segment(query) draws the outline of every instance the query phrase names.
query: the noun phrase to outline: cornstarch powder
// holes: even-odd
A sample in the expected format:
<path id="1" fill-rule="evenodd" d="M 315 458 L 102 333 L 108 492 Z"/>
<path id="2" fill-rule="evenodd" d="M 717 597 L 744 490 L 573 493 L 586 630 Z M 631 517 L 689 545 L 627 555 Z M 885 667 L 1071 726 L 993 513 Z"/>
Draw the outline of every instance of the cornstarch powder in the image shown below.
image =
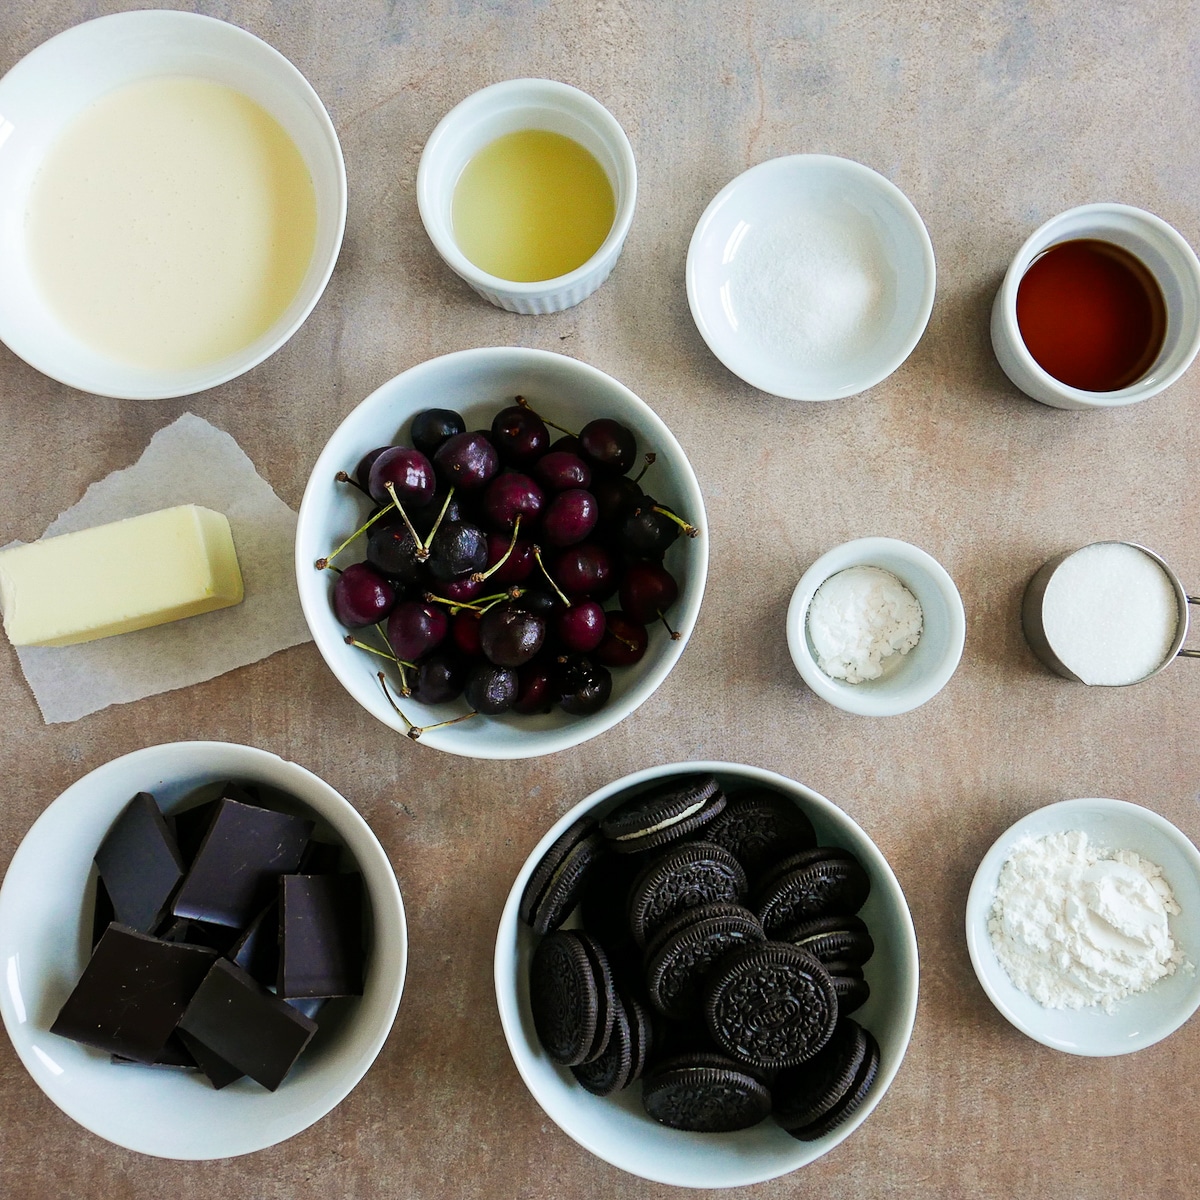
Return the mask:
<path id="1" fill-rule="evenodd" d="M 1173 972 L 1185 961 L 1171 934 L 1168 917 L 1181 911 L 1159 866 L 1128 850 L 1099 851 L 1080 830 L 1019 841 L 1001 870 L 988 926 L 994 952 L 1016 987 L 1047 1008 L 1076 1010 L 1093 1005 L 1111 1013 L 1120 999 L 1144 991 Z"/>
<path id="2" fill-rule="evenodd" d="M 919 602 L 895 576 L 879 567 L 861 566 L 840 571 L 824 581 L 814 594 L 807 615 L 808 634 L 820 669 L 829 677 L 856 683 L 881 677 L 885 669 L 918 644 L 923 626 L 923 614 Z"/>

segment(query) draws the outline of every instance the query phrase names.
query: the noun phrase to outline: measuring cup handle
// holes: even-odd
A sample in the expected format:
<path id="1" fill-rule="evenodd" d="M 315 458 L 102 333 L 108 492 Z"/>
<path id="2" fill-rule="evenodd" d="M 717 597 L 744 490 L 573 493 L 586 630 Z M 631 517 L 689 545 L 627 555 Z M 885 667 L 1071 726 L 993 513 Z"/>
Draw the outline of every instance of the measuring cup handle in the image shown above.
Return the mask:
<path id="1" fill-rule="evenodd" d="M 1182 648 L 1177 651 L 1177 657 L 1200 658 L 1200 650 Z M 1200 606 L 1200 597 L 1185 596 L 1189 605 L 1195 605 Z"/>

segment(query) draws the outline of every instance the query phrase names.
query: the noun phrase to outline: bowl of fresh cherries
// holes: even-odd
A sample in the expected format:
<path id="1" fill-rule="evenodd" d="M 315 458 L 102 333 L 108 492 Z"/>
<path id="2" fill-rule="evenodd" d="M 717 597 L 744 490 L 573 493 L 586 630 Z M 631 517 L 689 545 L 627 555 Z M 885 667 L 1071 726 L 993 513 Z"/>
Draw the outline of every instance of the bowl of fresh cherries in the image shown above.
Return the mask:
<path id="1" fill-rule="evenodd" d="M 431 359 L 388 381 L 358 405 L 335 431 L 316 463 L 300 507 L 295 565 L 303 610 L 319 651 L 345 689 L 381 722 L 423 744 L 471 757 L 510 759 L 537 756 L 579 744 L 618 723 L 656 690 L 679 658 L 697 619 L 707 571 L 707 526 L 698 482 L 676 438 L 650 407 L 612 377 L 575 359 L 531 348 L 482 348 Z"/>

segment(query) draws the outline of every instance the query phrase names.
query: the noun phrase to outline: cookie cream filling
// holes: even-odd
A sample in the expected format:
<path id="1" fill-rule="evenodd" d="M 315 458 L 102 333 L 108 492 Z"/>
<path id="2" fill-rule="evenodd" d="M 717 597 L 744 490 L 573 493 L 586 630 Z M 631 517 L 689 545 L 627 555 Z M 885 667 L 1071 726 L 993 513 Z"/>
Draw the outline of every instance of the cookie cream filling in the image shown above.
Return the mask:
<path id="1" fill-rule="evenodd" d="M 1017 987 L 1047 1008 L 1076 1010 L 1093 1005 L 1112 1013 L 1118 1000 L 1145 990 L 1175 971 L 1185 960 L 1172 935 L 1168 917 L 1181 911 L 1159 866 L 1129 850 L 1099 851 L 1080 830 L 1018 841 L 1000 873 L 988 927 L 997 958 Z"/>
<path id="2" fill-rule="evenodd" d="M 707 796 L 675 816 L 664 819 L 654 826 L 636 830 L 632 832 L 617 836 L 611 840 L 622 841 L 645 837 L 672 826 L 701 810 L 707 802 Z"/>

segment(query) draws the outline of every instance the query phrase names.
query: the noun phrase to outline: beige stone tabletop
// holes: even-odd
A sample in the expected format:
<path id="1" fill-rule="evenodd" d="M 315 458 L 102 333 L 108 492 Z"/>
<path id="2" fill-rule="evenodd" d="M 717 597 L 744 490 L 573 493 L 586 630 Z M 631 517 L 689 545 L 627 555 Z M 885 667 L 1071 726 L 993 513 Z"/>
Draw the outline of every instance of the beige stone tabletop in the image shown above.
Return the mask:
<path id="1" fill-rule="evenodd" d="M 491 992 L 495 923 L 515 873 L 548 824 L 593 789 L 640 766 L 699 757 L 770 767 L 811 786 L 850 812 L 885 852 L 908 896 L 921 950 L 920 1002 L 910 1049 L 893 1086 L 866 1124 L 826 1157 L 747 1196 L 1183 1197 L 1196 1189 L 1200 1022 L 1133 1056 L 1090 1060 L 1048 1051 L 1005 1023 L 975 981 L 961 928 L 974 867 L 999 832 L 1032 809 L 1069 796 L 1111 796 L 1145 804 L 1200 838 L 1200 666 L 1181 662 L 1141 687 L 1090 690 L 1048 674 L 1024 645 L 1017 614 L 1023 586 L 1037 565 L 1057 552 L 1103 538 L 1135 540 L 1159 551 L 1194 589 L 1200 586 L 1200 369 L 1148 403 L 1106 413 L 1056 412 L 1023 397 L 1004 378 L 989 347 L 988 308 L 1009 258 L 1038 223 L 1074 204 L 1111 199 L 1151 209 L 1200 246 L 1200 10 L 1192 3 L 821 0 L 556 0 L 200 0 L 195 10 L 236 22 L 267 40 L 300 67 L 328 107 L 345 153 L 350 195 L 346 240 L 331 284 L 309 320 L 284 348 L 245 377 L 181 402 L 100 400 L 50 381 L 0 346 L 0 541 L 34 538 L 94 480 L 133 461 L 155 431 L 189 410 L 230 432 L 293 508 L 323 442 L 347 412 L 383 380 L 432 356 L 466 347 L 511 344 L 558 350 L 608 371 L 646 400 L 675 432 L 699 476 L 711 525 L 711 572 L 698 626 L 676 670 L 636 714 L 589 743 L 538 761 L 482 762 L 449 756 L 389 734 L 343 691 L 309 643 L 201 685 L 46 727 L 6 640 L 0 647 L 3 726 L 0 870 L 40 812 L 71 782 L 114 756 L 161 741 L 211 737 L 261 746 L 312 768 L 353 801 L 394 862 L 410 919 L 412 964 L 396 1024 L 372 1070 L 332 1113 L 286 1143 L 241 1158 L 189 1165 L 112 1147 L 67 1119 L 33 1084 L 5 1038 L 0 1040 L 0 1194 L 16 1200 L 51 1198 L 619 1197 L 680 1195 L 605 1166 L 559 1131 L 525 1090 L 506 1049 Z M 682 267 L 692 228 L 714 192 L 752 164 L 795 151 L 837 154 L 871 165 L 906 192 L 927 223 L 938 261 L 937 295 L 927 333 L 897 373 L 858 398 L 812 405 L 767 397 L 732 377 L 710 354 L 688 315 Z M 549 317 L 515 317 L 488 306 L 442 265 L 419 224 L 414 181 L 421 147 L 441 115 L 476 88 L 517 75 L 559 78 L 591 92 L 621 120 L 637 156 L 640 189 L 633 229 L 612 279 L 579 307 Z M 967 645 L 958 673 L 936 699 L 906 716 L 866 720 L 830 707 L 803 687 L 784 650 L 783 619 L 790 591 L 806 566 L 831 546 L 865 534 L 906 538 L 938 557 L 959 585 L 967 612 Z M 0 72 L 68 25 L 124 7 L 118 0 L 6 0 L 0 7 Z"/>

